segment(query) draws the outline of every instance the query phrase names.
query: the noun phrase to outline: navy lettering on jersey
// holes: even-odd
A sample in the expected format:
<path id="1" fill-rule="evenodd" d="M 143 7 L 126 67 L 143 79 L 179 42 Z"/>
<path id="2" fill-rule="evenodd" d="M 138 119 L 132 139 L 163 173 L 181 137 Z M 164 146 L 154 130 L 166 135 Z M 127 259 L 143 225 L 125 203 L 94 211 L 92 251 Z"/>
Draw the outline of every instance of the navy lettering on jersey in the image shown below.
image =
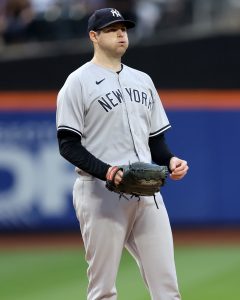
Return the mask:
<path id="1" fill-rule="evenodd" d="M 119 89 L 116 91 L 112 91 L 112 92 L 119 102 L 120 103 L 122 103 L 123 99 L 123 96 Z"/>
<path id="2" fill-rule="evenodd" d="M 105 96 L 107 99 L 106 99 L 103 97 L 100 98 L 103 100 L 98 100 L 98 101 L 105 111 L 107 112 L 113 108 L 114 107 L 116 107 L 120 102 L 121 104 L 123 100 L 123 96 L 120 90 L 118 88 L 118 90 L 107 93 Z"/>
<path id="3" fill-rule="evenodd" d="M 144 92 L 140 92 L 140 91 L 136 89 L 126 88 L 125 89 L 129 96 L 131 101 L 135 101 L 136 103 L 140 103 L 144 105 L 150 109 L 151 111 L 151 101 L 152 100 L 148 99 L 148 95 Z"/>
<path id="4" fill-rule="evenodd" d="M 112 109 L 111 105 L 102 97 L 101 99 L 103 100 L 98 100 L 98 101 L 102 107 L 103 107 L 106 112 L 107 112 Z"/>
<path id="5" fill-rule="evenodd" d="M 130 97 L 130 100 L 133 101 L 132 96 L 132 89 L 131 88 L 127 89 L 129 88 L 125 88 Z"/>
<path id="6" fill-rule="evenodd" d="M 111 93 L 107 93 L 109 94 L 106 94 L 107 99 L 108 99 L 113 107 L 117 106 L 119 104 L 115 102 L 114 103 L 114 99 L 110 97 Z"/>
<path id="7" fill-rule="evenodd" d="M 140 103 L 141 99 L 140 98 L 140 92 L 138 90 L 134 89 L 133 91 L 134 99 L 135 102 Z"/>
<path id="8" fill-rule="evenodd" d="M 108 112 L 123 102 L 123 96 L 120 90 L 118 89 L 119 90 L 108 92 L 105 96 L 98 100 L 98 102 L 106 112 Z M 124 100 L 128 101 L 126 100 L 133 102 L 143 105 L 149 110 L 151 110 L 152 109 L 153 101 L 145 92 L 142 92 L 136 89 L 129 88 L 125 88 L 126 91 L 129 97 L 129 98 Z"/>
<path id="9" fill-rule="evenodd" d="M 142 92 L 142 105 L 143 103 L 146 107 L 147 105 L 147 94 L 144 92 Z"/>

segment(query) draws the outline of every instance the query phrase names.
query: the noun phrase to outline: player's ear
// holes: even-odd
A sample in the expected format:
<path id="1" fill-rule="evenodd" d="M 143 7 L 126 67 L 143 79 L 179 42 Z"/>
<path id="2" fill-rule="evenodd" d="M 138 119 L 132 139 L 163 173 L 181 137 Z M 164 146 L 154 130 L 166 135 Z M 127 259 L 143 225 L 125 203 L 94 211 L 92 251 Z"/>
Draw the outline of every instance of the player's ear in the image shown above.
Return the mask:
<path id="1" fill-rule="evenodd" d="M 97 37 L 96 39 L 98 33 L 94 31 L 90 31 L 89 33 L 89 37 L 92 42 L 96 42 L 97 41 Z"/>

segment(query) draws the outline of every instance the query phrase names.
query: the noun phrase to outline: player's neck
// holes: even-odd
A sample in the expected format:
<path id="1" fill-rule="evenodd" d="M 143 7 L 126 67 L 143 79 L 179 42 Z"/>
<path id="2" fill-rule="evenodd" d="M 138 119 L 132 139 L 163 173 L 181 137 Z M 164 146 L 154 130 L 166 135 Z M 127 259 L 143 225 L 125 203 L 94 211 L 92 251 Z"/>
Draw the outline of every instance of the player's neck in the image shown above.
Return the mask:
<path id="1" fill-rule="evenodd" d="M 95 53 L 93 58 L 92 61 L 94 63 L 99 65 L 110 69 L 117 72 L 121 70 L 121 58 L 110 58 L 106 56 L 102 55 L 101 56 Z"/>

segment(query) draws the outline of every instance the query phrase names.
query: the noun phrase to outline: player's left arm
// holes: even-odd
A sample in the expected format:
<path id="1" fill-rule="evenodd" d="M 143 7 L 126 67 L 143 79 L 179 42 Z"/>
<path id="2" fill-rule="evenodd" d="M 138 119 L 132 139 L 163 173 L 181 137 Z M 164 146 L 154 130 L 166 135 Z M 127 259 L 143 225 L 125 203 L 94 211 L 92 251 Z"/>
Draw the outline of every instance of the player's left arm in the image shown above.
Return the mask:
<path id="1" fill-rule="evenodd" d="M 150 137 L 149 140 L 149 146 L 151 153 L 152 159 L 155 163 L 159 165 L 163 165 L 167 166 L 170 172 L 170 178 L 174 180 L 180 180 L 186 175 L 189 168 L 186 161 L 179 158 L 174 155 L 167 144 L 164 134 L 163 133 L 159 135 L 154 137 Z"/>
<path id="2" fill-rule="evenodd" d="M 160 165 L 167 166 L 170 174 L 170 178 L 173 180 L 180 180 L 186 175 L 189 168 L 186 160 L 180 158 L 174 155 L 170 149 L 166 141 L 164 133 L 163 133 L 156 136 L 152 137 L 149 138 L 149 146 L 152 158 L 152 159 L 156 164 Z"/>
<path id="3" fill-rule="evenodd" d="M 151 92 L 152 92 L 153 104 L 151 119 L 151 127 L 149 137 L 149 145 L 153 161 L 159 165 L 166 165 L 170 172 L 170 178 L 174 180 L 179 180 L 183 178 L 186 174 L 188 170 L 188 166 L 186 161 L 175 156 L 170 150 L 165 140 L 164 134 L 166 130 L 172 126 L 170 124 L 162 103 L 157 91 L 152 81 L 151 80 L 152 85 Z"/>
<path id="4" fill-rule="evenodd" d="M 168 167 L 170 166 L 170 159 L 175 156 L 174 155 L 171 151 L 168 145 L 167 145 L 164 133 L 158 135 L 153 137 L 149 137 L 149 146 L 152 158 L 152 159 L 156 164 L 160 165 L 164 165 Z M 170 168 L 169 171 L 171 171 Z"/>

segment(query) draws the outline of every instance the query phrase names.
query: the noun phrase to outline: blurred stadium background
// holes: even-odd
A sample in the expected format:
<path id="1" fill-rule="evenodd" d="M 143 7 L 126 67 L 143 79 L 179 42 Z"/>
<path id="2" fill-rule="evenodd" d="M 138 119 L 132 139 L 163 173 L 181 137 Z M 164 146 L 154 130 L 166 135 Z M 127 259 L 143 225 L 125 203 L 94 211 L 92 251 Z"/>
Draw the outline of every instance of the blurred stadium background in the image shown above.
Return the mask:
<path id="1" fill-rule="evenodd" d="M 189 175 L 181 182 L 168 182 L 162 191 L 171 221 L 174 235 L 177 267 L 183 300 L 240 300 L 240 198 L 239 194 L 240 142 L 240 0 L 130 0 L 126 1 L 90 0 L 0 0 L 0 298 L 5 300 L 52 299 L 86 299 L 86 267 L 79 229 L 72 205 L 72 186 L 76 176 L 72 166 L 59 157 L 56 137 L 55 120 L 56 95 L 69 73 L 91 58 L 92 54 L 86 31 L 86 22 L 91 12 L 95 9 L 108 6 L 117 8 L 127 17 L 136 20 L 137 27 L 129 33 L 131 44 L 123 62 L 146 72 L 152 77 L 167 111 L 173 129 L 167 133 L 167 140 L 176 154 L 187 159 L 190 166 Z M 131 257 L 125 252 L 118 278 L 119 300 L 142 300 L 149 299 L 136 267 Z"/>

